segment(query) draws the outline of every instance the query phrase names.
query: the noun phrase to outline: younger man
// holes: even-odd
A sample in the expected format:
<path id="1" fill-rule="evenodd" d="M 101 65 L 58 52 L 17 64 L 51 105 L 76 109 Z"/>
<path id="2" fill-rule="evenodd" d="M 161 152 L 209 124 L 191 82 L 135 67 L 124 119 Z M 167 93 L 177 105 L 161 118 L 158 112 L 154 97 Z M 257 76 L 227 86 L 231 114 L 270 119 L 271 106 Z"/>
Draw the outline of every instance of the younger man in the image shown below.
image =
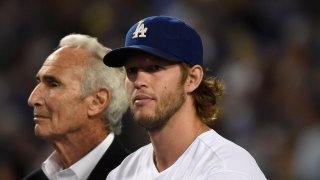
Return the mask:
<path id="1" fill-rule="evenodd" d="M 146 129 L 150 137 L 151 143 L 139 149 L 128 157 L 114 170 L 108 176 L 107 180 L 130 179 L 184 179 L 249 180 L 262 180 L 266 179 L 254 159 L 246 150 L 222 137 L 212 129 L 211 125 L 218 112 L 217 101 L 223 93 L 223 85 L 214 78 L 204 79 L 203 62 L 203 49 L 201 39 L 197 32 L 184 22 L 174 17 L 162 16 L 154 16 L 143 19 L 131 27 L 126 36 L 125 47 L 113 50 L 104 57 L 105 64 L 112 67 L 124 66 L 127 74 L 126 81 L 126 87 L 134 120 Z"/>

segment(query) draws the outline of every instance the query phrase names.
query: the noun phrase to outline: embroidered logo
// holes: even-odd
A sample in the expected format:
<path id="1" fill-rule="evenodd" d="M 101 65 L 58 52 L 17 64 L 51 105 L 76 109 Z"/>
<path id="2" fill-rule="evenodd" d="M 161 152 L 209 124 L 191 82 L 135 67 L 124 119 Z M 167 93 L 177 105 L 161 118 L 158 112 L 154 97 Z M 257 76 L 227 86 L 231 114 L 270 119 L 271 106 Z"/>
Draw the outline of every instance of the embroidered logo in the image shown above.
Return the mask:
<path id="1" fill-rule="evenodd" d="M 140 37 L 146 37 L 146 36 L 145 32 L 146 33 L 148 28 L 144 26 L 142 19 L 141 21 L 139 21 L 135 31 L 134 33 L 133 31 L 133 35 L 132 39 Z"/>

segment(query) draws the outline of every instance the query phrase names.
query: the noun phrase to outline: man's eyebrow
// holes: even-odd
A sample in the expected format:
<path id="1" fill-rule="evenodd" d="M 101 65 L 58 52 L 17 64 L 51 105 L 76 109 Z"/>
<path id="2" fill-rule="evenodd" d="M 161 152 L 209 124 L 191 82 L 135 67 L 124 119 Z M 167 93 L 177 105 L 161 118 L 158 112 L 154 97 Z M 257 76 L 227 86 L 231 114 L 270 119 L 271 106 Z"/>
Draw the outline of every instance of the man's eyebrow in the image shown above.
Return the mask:
<path id="1" fill-rule="evenodd" d="M 42 81 L 50 82 L 54 81 L 58 82 L 58 79 L 54 76 L 50 75 L 46 75 L 42 76 L 42 77 L 41 79 L 39 75 L 36 75 L 36 80 L 40 82 L 42 78 L 44 80 Z"/>

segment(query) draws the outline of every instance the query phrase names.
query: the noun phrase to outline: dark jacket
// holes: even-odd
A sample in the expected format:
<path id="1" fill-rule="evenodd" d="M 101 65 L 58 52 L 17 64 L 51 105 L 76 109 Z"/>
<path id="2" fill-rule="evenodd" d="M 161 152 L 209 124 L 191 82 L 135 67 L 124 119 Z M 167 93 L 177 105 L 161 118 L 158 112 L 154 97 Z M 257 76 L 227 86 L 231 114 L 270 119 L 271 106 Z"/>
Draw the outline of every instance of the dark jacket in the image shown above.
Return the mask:
<path id="1" fill-rule="evenodd" d="M 115 137 L 114 140 L 108 149 L 99 161 L 93 170 L 90 174 L 88 178 L 88 180 L 105 180 L 110 171 L 117 167 L 128 154 L 129 156 L 129 151 L 126 149 L 124 147 L 121 143 L 117 137 Z M 22 179 L 25 180 L 48 180 L 48 179 L 44 173 L 41 168 L 38 169 L 32 172 Z"/>

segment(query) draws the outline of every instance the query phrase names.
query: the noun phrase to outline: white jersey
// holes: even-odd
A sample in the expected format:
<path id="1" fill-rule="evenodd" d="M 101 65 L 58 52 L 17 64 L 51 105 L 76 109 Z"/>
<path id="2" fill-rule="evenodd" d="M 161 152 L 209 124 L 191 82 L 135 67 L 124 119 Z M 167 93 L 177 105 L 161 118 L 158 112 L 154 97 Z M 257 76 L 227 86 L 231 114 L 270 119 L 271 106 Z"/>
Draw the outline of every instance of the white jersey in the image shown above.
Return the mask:
<path id="1" fill-rule="evenodd" d="M 182 155 L 178 159 L 172 166 L 161 172 L 157 170 L 153 160 L 153 148 L 151 144 L 146 145 L 130 155 L 115 169 L 108 175 L 107 180 L 186 180 L 264 180 L 266 179 L 253 157 L 244 149 L 221 136 L 213 130 L 210 130 L 198 136 Z"/>

